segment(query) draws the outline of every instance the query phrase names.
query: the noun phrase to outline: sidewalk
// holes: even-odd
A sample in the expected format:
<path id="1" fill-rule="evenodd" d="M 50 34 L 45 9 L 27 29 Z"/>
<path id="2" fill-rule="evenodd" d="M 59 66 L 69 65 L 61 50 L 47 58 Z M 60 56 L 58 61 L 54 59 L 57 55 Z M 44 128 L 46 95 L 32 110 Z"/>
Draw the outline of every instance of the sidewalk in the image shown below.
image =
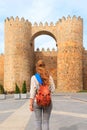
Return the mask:
<path id="1" fill-rule="evenodd" d="M 20 108 L 19 108 L 10 116 L 0 125 L 0 129 L 3 130 L 25 130 L 26 124 L 27 126 L 27 121 L 28 121 L 31 114 L 29 111 L 28 106 L 28 101 Z"/>
<path id="2" fill-rule="evenodd" d="M 61 93 L 53 95 L 53 108 L 50 120 L 50 130 L 54 130 L 52 129 L 59 130 L 87 130 L 87 93 L 75 93 L 77 94 L 69 93 Z M 0 130 L 35 130 L 34 123 L 34 113 L 29 111 L 29 99 L 22 100 L 16 101 L 11 97 L 10 97 L 4 101 L 0 101 L 0 120 L 3 116 L 3 120 L 1 120 L 0 125 Z"/>

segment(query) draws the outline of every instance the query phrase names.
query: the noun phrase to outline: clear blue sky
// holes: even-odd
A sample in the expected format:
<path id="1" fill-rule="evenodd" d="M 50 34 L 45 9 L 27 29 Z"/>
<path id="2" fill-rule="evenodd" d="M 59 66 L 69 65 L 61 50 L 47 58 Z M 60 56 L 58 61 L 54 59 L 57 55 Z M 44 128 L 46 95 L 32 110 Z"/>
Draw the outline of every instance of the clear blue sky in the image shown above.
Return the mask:
<path id="1" fill-rule="evenodd" d="M 24 17 L 24 18 L 29 20 L 32 23 L 37 22 L 39 25 L 39 22 L 41 22 L 45 23 L 47 21 L 48 23 L 53 22 L 55 24 L 58 20 L 64 16 L 67 17 L 69 14 L 72 18 L 73 15 L 80 16 L 83 18 L 83 41 L 85 49 L 87 50 L 87 16 L 87 0 L 53 0 L 0 0 L 0 53 L 4 53 L 4 20 L 8 17 L 10 18 L 12 15 L 15 19 L 16 16 L 19 16 L 19 18 Z M 38 49 L 38 45 L 41 48 L 45 47 L 46 48 L 50 47 L 51 48 L 55 48 L 55 43 L 54 39 L 48 36 L 41 35 L 35 39 L 35 45 Z"/>

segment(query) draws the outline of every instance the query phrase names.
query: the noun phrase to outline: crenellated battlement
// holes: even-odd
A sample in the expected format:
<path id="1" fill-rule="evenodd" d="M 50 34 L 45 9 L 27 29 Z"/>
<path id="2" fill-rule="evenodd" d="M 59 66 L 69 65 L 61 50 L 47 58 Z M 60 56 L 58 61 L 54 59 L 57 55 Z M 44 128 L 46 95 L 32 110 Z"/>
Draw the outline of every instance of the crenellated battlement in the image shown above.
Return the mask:
<path id="1" fill-rule="evenodd" d="M 12 15 L 9 19 L 8 16 L 5 20 L 5 22 L 6 24 L 11 23 L 11 24 L 14 23 L 18 23 L 16 24 L 20 23 L 18 24 L 23 23 L 28 25 L 32 25 L 30 21 L 24 19 L 24 17 L 20 18 L 17 16 L 15 19 Z"/>
<path id="2" fill-rule="evenodd" d="M 75 14 L 72 18 L 69 14 L 68 17 L 64 17 L 64 16 L 60 19 L 54 24 L 53 22 L 47 23 L 49 22 L 42 23 L 41 21 L 39 24 L 36 22 L 35 21 L 33 26 L 38 26 L 36 27 L 41 26 L 55 26 L 56 24 L 64 22 L 64 21 L 67 22 L 71 21 L 76 22 L 83 22 L 83 20 L 80 16 L 78 17 L 75 16 Z"/>
<path id="3" fill-rule="evenodd" d="M 71 22 L 69 21 L 76 22 L 83 22 L 83 20 L 80 16 L 78 17 L 75 16 L 75 14 L 72 18 L 69 14 L 68 17 L 64 17 L 64 16 L 60 19 L 58 20 L 56 24 L 58 24 L 64 22 Z"/>
<path id="4" fill-rule="evenodd" d="M 34 51 L 37 52 L 56 52 L 58 51 L 54 48 L 50 49 L 51 48 L 43 49 L 45 48 L 40 49 L 38 48 Z"/>
<path id="5" fill-rule="evenodd" d="M 38 27 L 39 26 L 54 26 L 56 25 L 52 22 L 48 23 L 49 22 L 42 23 L 41 21 L 40 23 L 34 22 L 34 24 L 32 25 L 32 24 L 29 20 L 25 20 L 24 17 L 20 18 L 18 16 L 14 18 L 12 15 L 9 19 L 8 16 L 5 20 L 5 23 L 9 24 L 7 23 L 9 23 L 13 24 L 11 23 L 18 23 L 16 24 L 20 23 L 18 24 L 22 23 L 26 24 L 24 23 L 29 24 L 32 26 L 36 26 Z"/>
<path id="6" fill-rule="evenodd" d="M 31 26 L 37 26 L 35 27 L 43 26 L 41 27 L 46 26 L 54 26 L 56 25 L 52 22 L 48 23 L 49 22 L 42 23 L 41 21 L 40 23 L 34 22 L 35 23 Z"/>
<path id="7" fill-rule="evenodd" d="M 77 17 L 74 15 L 72 18 L 69 14 L 68 17 L 64 17 L 64 16 L 55 23 L 51 22 L 50 23 L 46 22 L 45 23 L 39 22 L 41 23 L 34 22 L 34 24 L 32 25 L 30 21 L 29 20 L 25 20 L 24 17 L 20 18 L 18 16 L 14 18 L 12 15 L 9 19 L 8 16 L 5 20 L 5 23 L 11 23 L 12 25 L 12 21 L 14 23 L 20 23 L 18 24 L 23 23 L 30 24 L 31 26 L 37 26 L 35 27 L 43 26 L 41 27 L 46 26 L 56 26 L 56 24 L 60 24 L 59 23 L 72 21 L 75 22 L 81 22 L 84 20 L 80 17 L 81 16 Z"/>

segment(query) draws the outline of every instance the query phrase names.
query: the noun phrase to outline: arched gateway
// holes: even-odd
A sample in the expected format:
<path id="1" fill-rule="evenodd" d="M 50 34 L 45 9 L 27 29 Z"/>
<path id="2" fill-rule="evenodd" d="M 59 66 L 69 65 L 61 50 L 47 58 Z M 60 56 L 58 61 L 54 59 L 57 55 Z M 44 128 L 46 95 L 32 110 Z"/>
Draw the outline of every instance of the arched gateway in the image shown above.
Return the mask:
<path id="1" fill-rule="evenodd" d="M 24 20 L 22 17 L 20 21 L 18 17 L 15 18 L 15 20 L 12 16 L 9 20 L 8 17 L 5 21 L 5 53 L 4 74 L 4 82 L 5 90 L 8 91 L 14 91 L 15 83 L 17 83 L 21 87 L 24 80 L 26 79 L 28 91 L 29 89 L 30 80 L 32 73 L 33 75 L 34 66 L 35 62 L 40 58 L 44 58 L 47 63 L 49 69 L 54 71 L 53 76 L 55 77 L 56 89 L 57 91 L 61 92 L 65 92 L 69 91 L 72 92 L 81 90 L 83 88 L 83 84 L 82 63 L 83 43 L 83 21 L 79 16 L 77 19 L 74 15 L 72 19 L 69 15 L 67 18 L 64 17 L 58 21 L 55 25 L 51 22 L 49 26 L 47 22 L 43 25 L 41 22 L 38 26 L 36 22 L 33 26 L 28 20 Z M 56 42 L 56 47 L 57 45 L 58 49 L 55 53 L 54 49 L 52 52 L 44 52 L 46 51 L 38 52 L 34 52 L 34 39 L 38 36 L 43 34 L 46 34 L 54 38 Z"/>

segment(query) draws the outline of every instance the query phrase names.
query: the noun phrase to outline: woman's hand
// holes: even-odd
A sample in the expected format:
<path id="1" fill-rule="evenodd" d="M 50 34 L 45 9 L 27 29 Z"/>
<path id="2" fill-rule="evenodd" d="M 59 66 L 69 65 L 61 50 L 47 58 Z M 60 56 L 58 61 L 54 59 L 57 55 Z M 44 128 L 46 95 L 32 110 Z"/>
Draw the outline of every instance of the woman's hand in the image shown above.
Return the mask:
<path id="1" fill-rule="evenodd" d="M 34 105 L 30 105 L 29 107 L 30 111 L 34 111 L 33 106 Z"/>
<path id="2" fill-rule="evenodd" d="M 29 108 L 31 112 L 32 111 L 34 110 L 33 105 L 34 99 L 30 98 Z"/>

